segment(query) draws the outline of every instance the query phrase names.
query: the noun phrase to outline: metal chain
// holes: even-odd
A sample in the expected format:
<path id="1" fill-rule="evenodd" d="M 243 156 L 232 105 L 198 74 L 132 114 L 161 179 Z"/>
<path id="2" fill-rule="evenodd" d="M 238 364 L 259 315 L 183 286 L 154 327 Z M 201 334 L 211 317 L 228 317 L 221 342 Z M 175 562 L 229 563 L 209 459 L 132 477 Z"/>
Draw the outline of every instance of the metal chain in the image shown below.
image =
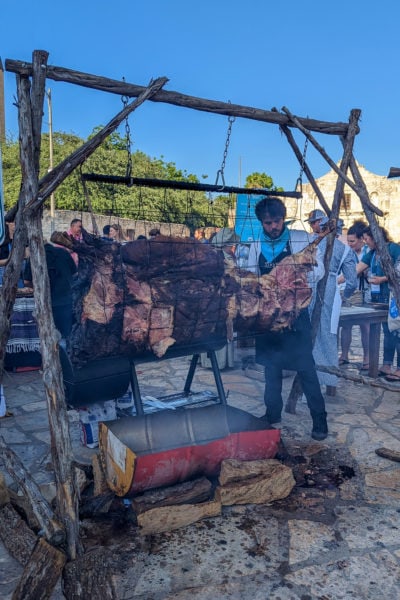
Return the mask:
<path id="1" fill-rule="evenodd" d="M 132 169 L 132 165 L 131 142 L 131 134 L 129 121 L 128 114 L 125 119 L 125 128 L 126 144 L 127 158 L 126 177 L 129 178 L 131 177 Z M 120 97 L 125 109 L 128 104 L 130 98 L 126 95 L 124 95 Z M 123 76 L 122 81 L 125 82 L 125 78 Z"/>
<path id="2" fill-rule="evenodd" d="M 228 125 L 227 136 L 221 166 L 217 173 L 215 184 L 217 185 L 221 176 L 222 185 L 224 188 L 225 184 L 224 173 L 225 165 L 229 147 L 232 128 L 232 126 L 235 121 L 235 117 L 229 116 L 228 119 Z"/>
<path id="3" fill-rule="evenodd" d="M 306 138 L 301 163 L 299 176 L 296 182 L 296 183 L 295 189 L 297 190 L 298 186 L 301 193 L 302 191 L 302 177 L 304 170 L 307 151 L 309 140 L 307 136 Z"/>

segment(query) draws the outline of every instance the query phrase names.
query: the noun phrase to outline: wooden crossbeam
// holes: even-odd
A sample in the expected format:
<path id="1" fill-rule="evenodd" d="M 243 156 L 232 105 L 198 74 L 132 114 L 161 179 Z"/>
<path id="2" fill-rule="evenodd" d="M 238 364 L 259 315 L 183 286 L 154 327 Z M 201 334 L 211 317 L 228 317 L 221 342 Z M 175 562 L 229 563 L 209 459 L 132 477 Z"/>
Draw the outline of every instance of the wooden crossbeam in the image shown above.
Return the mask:
<path id="1" fill-rule="evenodd" d="M 160 90 L 149 99 L 154 102 L 161 102 L 202 111 L 272 123 L 279 125 L 286 125 L 290 127 L 295 127 L 294 123 L 283 113 L 196 97 L 187 95 L 174 91 Z M 48 65 L 46 69 L 46 77 L 53 80 L 70 83 L 89 88 L 116 94 L 121 96 L 136 97 L 143 93 L 146 88 L 138 85 L 60 67 Z M 333 135 L 346 136 L 349 127 L 348 123 L 321 121 L 307 118 L 297 117 L 303 126 L 310 131 Z M 5 70 L 27 76 L 32 75 L 32 63 L 11 59 L 5 59 Z"/>
<path id="2" fill-rule="evenodd" d="M 389 173 L 387 177 L 389 178 L 400 177 L 400 168 L 392 167 L 391 166 Z"/>

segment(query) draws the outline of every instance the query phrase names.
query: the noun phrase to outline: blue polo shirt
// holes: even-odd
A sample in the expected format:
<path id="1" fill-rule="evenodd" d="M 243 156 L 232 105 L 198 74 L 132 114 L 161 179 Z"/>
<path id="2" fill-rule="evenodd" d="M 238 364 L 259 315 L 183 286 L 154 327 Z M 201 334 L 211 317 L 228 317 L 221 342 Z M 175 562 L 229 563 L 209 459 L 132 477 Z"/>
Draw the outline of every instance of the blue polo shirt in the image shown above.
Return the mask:
<path id="1" fill-rule="evenodd" d="M 369 266 L 372 275 L 381 276 L 385 276 L 380 260 L 380 257 L 377 255 L 375 250 L 370 250 L 362 256 L 361 261 Z M 387 249 L 394 265 L 400 257 L 400 245 L 393 242 L 387 242 Z M 380 290 L 378 294 L 381 298 L 381 299 L 377 301 L 388 302 L 389 296 L 389 286 L 388 282 L 380 283 Z M 371 299 L 374 299 L 372 295 L 378 295 L 374 294 L 371 289 Z"/>

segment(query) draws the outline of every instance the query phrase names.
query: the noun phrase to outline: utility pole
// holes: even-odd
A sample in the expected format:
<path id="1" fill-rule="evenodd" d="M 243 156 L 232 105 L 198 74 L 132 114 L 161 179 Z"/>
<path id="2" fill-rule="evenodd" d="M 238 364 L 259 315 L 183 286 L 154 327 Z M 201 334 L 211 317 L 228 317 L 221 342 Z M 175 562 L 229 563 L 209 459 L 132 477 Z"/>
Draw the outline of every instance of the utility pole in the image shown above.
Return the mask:
<path id="1" fill-rule="evenodd" d="M 0 243 L 3 243 L 5 236 L 4 208 L 4 204 L 2 172 L 2 148 L 5 144 L 5 114 L 4 91 L 4 71 L 2 62 L 0 57 Z"/>
<path id="2" fill-rule="evenodd" d="M 4 90 L 4 71 L 2 61 L 0 57 L 0 143 L 1 145 L 5 143 L 5 111 Z"/>
<path id="3" fill-rule="evenodd" d="M 53 139 L 52 116 L 52 108 L 51 89 L 49 88 L 46 93 L 48 106 L 48 118 L 49 140 L 49 165 L 48 172 L 51 172 L 53 168 Z M 55 210 L 55 202 L 54 191 L 50 196 L 50 206 L 51 228 L 51 232 L 55 231 L 54 230 Z"/>

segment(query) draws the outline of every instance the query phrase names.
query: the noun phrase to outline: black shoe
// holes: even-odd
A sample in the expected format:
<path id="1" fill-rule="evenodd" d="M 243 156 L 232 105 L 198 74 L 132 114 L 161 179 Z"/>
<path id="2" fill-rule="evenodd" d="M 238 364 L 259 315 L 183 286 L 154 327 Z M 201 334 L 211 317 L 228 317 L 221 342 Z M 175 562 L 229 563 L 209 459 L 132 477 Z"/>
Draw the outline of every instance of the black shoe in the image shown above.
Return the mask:
<path id="1" fill-rule="evenodd" d="M 281 423 L 281 415 L 274 415 L 270 413 L 269 414 L 268 411 L 265 414 L 260 417 L 261 418 L 265 419 L 268 423 L 269 425 L 273 425 Z"/>
<path id="2" fill-rule="evenodd" d="M 267 419 L 270 425 L 275 425 L 281 423 L 282 420 L 281 415 L 281 414 L 274 413 L 270 413 L 267 411 L 266 415 L 266 419 Z"/>
<path id="3" fill-rule="evenodd" d="M 312 415 L 313 425 L 311 436 L 314 439 L 320 441 L 324 440 L 328 434 L 328 429 L 326 417 L 326 412 L 316 415 Z"/>

